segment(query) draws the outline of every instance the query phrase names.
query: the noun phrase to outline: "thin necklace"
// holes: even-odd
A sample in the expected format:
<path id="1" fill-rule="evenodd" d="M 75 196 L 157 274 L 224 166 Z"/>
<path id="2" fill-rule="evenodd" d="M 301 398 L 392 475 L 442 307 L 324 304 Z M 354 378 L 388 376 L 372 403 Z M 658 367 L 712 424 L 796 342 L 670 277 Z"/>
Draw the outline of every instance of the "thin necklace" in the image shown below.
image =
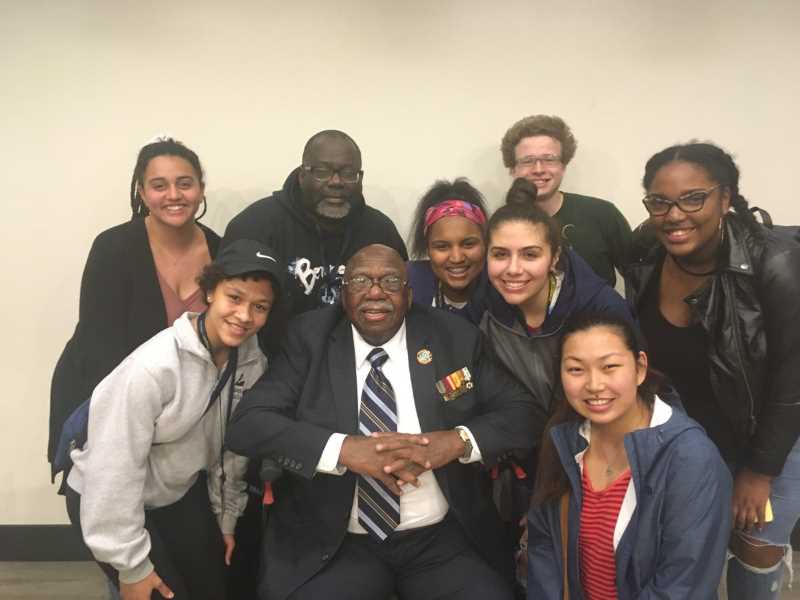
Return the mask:
<path id="1" fill-rule="evenodd" d="M 694 272 L 682 266 L 676 257 L 670 255 L 674 264 L 683 272 L 691 276 L 698 277 L 705 277 L 713 274 L 717 272 L 717 266 L 710 270 L 705 272 Z"/>

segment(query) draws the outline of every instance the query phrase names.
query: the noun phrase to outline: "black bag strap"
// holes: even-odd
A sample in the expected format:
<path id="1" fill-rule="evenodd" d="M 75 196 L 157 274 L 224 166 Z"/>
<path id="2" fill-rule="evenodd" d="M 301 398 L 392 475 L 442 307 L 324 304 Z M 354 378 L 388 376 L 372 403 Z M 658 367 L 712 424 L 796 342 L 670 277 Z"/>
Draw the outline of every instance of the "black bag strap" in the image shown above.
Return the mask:
<path id="1" fill-rule="evenodd" d="M 219 379 L 211 395 L 207 406 L 204 411 L 203 416 L 212 408 L 228 381 L 234 379 L 238 361 L 238 347 L 230 348 L 228 360 L 226 367 Z M 198 334 L 202 343 L 210 352 L 211 348 L 205 325 L 206 312 L 202 312 L 197 318 Z M 233 401 L 234 386 L 231 385 L 229 393 L 229 401 L 226 413 L 225 426 L 229 422 L 231 409 Z"/>

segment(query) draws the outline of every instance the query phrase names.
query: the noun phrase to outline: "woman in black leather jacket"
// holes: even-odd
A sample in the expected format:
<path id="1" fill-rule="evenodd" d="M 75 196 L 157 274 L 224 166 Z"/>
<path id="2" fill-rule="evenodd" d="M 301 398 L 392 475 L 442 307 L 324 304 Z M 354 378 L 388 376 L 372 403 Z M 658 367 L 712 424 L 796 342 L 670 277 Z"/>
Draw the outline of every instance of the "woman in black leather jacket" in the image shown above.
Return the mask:
<path id="1" fill-rule="evenodd" d="M 800 244 L 757 223 L 738 189 L 739 171 L 730 155 L 712 144 L 694 143 L 666 148 L 647 161 L 643 183 L 647 193 L 643 201 L 650 215 L 648 226 L 659 242 L 646 257 L 631 266 L 626 276 L 627 296 L 633 303 L 650 347 L 651 364 L 671 377 L 689 414 L 703 425 L 734 472 L 733 531 L 730 548 L 735 556 L 728 568 L 728 591 L 730 599 L 778 599 L 784 564 L 791 560 L 789 537 L 800 513 L 800 326 Z"/>

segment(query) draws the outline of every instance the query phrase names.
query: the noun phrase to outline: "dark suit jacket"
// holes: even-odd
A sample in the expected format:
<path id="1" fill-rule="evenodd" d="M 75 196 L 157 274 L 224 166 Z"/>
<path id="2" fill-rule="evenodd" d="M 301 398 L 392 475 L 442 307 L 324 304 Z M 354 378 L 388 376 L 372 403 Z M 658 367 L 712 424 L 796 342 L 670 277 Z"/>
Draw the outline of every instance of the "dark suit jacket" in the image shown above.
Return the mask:
<path id="1" fill-rule="evenodd" d="M 316 466 L 329 437 L 335 432 L 357 435 L 358 406 L 354 349 L 350 323 L 338 305 L 302 314 L 291 323 L 285 345 L 264 376 L 245 395 L 233 416 L 226 442 L 232 451 L 251 457 L 273 456 L 284 467 L 284 476 L 275 483 L 275 501 L 268 521 L 260 594 L 263 599 L 283 599 L 318 572 L 333 557 L 345 537 L 357 478 L 351 471 L 342 476 L 316 473 Z M 538 413 L 533 398 L 509 374 L 485 356 L 479 330 L 461 318 L 439 310 L 413 306 L 406 317 L 409 364 L 416 407 L 423 432 L 467 426 L 475 438 L 486 465 L 490 465 L 511 448 L 531 448 L 544 422 L 545 415 Z M 511 549 L 503 539 L 502 526 L 492 502 L 487 472 L 478 464 L 465 465 L 455 461 L 434 472 L 452 513 L 485 559 L 509 579 L 512 573 Z M 434 382 L 467 365 L 473 377 L 474 388 L 456 399 L 445 403 Z M 422 349 L 429 349 L 433 361 L 426 365 L 418 363 L 417 352 Z"/>

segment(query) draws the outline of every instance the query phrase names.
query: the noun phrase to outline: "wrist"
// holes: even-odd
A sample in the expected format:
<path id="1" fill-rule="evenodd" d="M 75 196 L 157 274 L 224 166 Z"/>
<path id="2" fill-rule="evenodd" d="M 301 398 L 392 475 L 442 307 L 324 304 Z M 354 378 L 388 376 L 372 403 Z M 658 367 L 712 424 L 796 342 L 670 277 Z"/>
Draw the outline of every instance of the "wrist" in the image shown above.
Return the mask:
<path id="1" fill-rule="evenodd" d="M 740 472 L 740 474 L 744 474 L 750 477 L 762 480 L 770 483 L 774 478 L 773 476 L 753 470 L 752 468 L 745 466 Z"/>
<path id="2" fill-rule="evenodd" d="M 459 444 L 458 445 L 459 453 L 457 459 L 465 461 L 470 459 L 472 454 L 473 446 L 471 438 L 465 429 L 461 427 L 456 427 L 454 431 L 457 435 Z"/>
<path id="3" fill-rule="evenodd" d="M 353 436 L 349 435 L 346 435 L 343 440 L 340 449 L 339 456 L 337 462 L 337 466 L 341 466 L 350 469 L 349 458 L 349 453 L 351 449 L 353 441 Z"/>

